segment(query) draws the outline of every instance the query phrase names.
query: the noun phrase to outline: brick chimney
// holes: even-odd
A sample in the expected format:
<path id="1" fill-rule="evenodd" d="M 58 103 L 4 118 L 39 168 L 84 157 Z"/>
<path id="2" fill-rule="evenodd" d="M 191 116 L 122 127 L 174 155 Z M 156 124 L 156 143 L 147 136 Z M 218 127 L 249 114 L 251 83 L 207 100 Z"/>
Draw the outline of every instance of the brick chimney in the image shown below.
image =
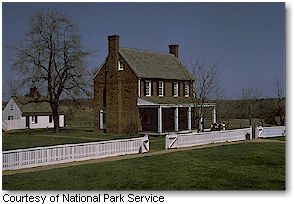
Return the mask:
<path id="1" fill-rule="evenodd" d="M 119 35 L 111 35 L 113 36 L 108 36 L 108 46 L 109 56 L 112 57 L 114 57 L 112 56 L 116 53 L 118 53 L 119 49 Z"/>
<path id="2" fill-rule="evenodd" d="M 119 35 L 111 35 L 113 36 L 108 36 L 108 55 L 106 63 L 105 84 L 105 98 L 106 118 L 106 122 L 107 132 L 118 132 L 119 121 L 118 120 L 120 113 L 121 113 L 119 103 L 120 94 L 119 89 L 121 82 L 120 84 L 120 79 L 118 75 L 118 71 L 119 51 Z"/>
<path id="3" fill-rule="evenodd" d="M 174 55 L 174 56 L 178 58 L 179 54 L 178 56 L 178 51 L 179 45 L 169 45 L 169 53 Z"/>
<path id="4" fill-rule="evenodd" d="M 40 95 L 38 91 L 37 90 L 37 89 L 35 85 L 34 87 L 30 88 L 30 92 L 27 96 L 35 99 L 39 97 Z"/>

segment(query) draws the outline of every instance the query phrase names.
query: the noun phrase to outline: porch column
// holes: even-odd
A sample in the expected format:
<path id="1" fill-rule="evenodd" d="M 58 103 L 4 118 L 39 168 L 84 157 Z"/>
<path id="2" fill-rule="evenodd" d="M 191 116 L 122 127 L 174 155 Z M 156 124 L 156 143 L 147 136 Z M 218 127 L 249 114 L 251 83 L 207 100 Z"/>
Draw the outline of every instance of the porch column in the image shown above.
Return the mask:
<path id="1" fill-rule="evenodd" d="M 216 108 L 214 104 L 213 111 L 213 123 L 216 123 Z"/>
<path id="2" fill-rule="evenodd" d="M 162 108 L 160 105 L 158 108 L 158 133 L 162 133 Z"/>
<path id="3" fill-rule="evenodd" d="M 191 130 L 191 108 L 189 105 L 188 112 L 188 116 L 187 114 L 188 118 L 188 130 Z"/>
<path id="4" fill-rule="evenodd" d="M 174 117 L 175 115 L 174 119 L 175 117 L 175 131 L 178 131 L 179 127 L 179 123 L 178 118 L 179 118 L 178 113 L 178 107 L 176 107 L 175 110 L 174 114 L 175 112 Z"/>

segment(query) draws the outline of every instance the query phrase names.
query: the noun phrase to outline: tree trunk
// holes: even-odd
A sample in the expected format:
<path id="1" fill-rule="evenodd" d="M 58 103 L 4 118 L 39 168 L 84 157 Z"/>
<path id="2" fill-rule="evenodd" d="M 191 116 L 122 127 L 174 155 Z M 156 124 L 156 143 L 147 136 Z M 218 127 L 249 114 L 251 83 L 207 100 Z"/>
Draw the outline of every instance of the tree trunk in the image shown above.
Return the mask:
<path id="1" fill-rule="evenodd" d="M 59 104 L 52 104 L 52 110 L 54 125 L 54 132 L 60 132 L 59 121 L 58 105 Z"/>

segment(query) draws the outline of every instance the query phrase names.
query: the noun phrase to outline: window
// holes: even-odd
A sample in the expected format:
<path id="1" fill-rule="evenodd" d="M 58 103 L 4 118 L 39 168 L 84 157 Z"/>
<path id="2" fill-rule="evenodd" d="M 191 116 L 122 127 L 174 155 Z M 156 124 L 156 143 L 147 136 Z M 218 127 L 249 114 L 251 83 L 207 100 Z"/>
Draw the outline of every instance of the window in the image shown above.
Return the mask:
<path id="1" fill-rule="evenodd" d="M 49 117 L 49 123 L 52 123 L 53 121 L 53 116 L 51 114 Z"/>
<path id="2" fill-rule="evenodd" d="M 38 123 L 38 117 L 36 116 L 32 116 L 32 123 Z"/>
<path id="3" fill-rule="evenodd" d="M 10 104 L 10 110 L 13 110 L 14 106 L 13 108 L 13 104 Z"/>
<path id="4" fill-rule="evenodd" d="M 160 81 L 158 83 L 158 96 L 164 96 L 164 82 Z"/>
<path id="5" fill-rule="evenodd" d="M 118 71 L 123 70 L 124 70 L 123 62 L 124 61 L 120 60 L 118 62 Z"/>
<path id="6" fill-rule="evenodd" d="M 189 83 L 187 82 L 185 83 L 184 84 L 184 95 L 185 97 L 189 97 Z"/>
<path id="7" fill-rule="evenodd" d="M 173 96 L 177 97 L 178 95 L 178 82 L 173 82 Z"/>
<path id="8" fill-rule="evenodd" d="M 13 116 L 8 116 L 8 120 L 13 120 Z"/>
<path id="9" fill-rule="evenodd" d="M 151 96 L 151 81 L 145 81 L 145 90 L 144 88 L 145 92 L 145 96 Z"/>

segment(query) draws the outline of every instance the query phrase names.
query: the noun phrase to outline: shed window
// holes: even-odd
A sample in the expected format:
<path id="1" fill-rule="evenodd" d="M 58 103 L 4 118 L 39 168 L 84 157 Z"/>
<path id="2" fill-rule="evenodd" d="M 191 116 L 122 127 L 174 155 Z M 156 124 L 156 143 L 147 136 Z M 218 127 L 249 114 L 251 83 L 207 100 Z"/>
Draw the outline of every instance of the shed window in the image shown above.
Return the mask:
<path id="1" fill-rule="evenodd" d="M 10 105 L 10 110 L 13 110 L 14 108 L 13 104 Z"/>
<path id="2" fill-rule="evenodd" d="M 173 96 L 177 97 L 178 95 L 178 82 L 173 82 Z"/>
<path id="3" fill-rule="evenodd" d="M 145 81 L 145 96 L 151 96 L 151 81 Z"/>
<path id="4" fill-rule="evenodd" d="M 32 116 L 32 123 L 38 123 L 38 116 Z"/>
<path id="5" fill-rule="evenodd" d="M 158 84 L 158 96 L 164 96 L 164 82 L 163 81 L 159 81 Z"/>
<path id="6" fill-rule="evenodd" d="M 49 123 L 53 123 L 53 116 L 51 114 L 49 117 Z"/>

